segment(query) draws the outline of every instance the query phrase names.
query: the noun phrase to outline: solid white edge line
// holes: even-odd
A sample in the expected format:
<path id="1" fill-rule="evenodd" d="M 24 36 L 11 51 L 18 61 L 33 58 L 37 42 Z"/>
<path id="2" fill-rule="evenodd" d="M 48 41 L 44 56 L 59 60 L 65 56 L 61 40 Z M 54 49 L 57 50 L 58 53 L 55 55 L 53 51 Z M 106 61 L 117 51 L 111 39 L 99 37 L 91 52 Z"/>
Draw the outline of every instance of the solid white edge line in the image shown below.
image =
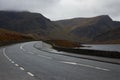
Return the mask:
<path id="1" fill-rule="evenodd" d="M 31 75 L 29 76 L 33 76 L 35 75 L 30 72 L 27 72 L 27 74 Z"/>

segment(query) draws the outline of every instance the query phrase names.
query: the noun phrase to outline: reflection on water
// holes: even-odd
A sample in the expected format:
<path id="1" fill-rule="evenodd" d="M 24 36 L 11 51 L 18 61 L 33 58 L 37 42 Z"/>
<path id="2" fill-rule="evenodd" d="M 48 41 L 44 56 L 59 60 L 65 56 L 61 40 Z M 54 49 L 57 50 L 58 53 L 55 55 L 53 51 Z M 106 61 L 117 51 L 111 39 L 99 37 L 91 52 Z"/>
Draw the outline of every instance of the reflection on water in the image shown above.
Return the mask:
<path id="1" fill-rule="evenodd" d="M 111 44 L 103 45 L 93 44 L 95 45 L 89 44 L 84 44 L 82 45 L 86 47 L 80 47 L 80 49 L 89 49 L 96 50 L 109 51 L 116 51 L 120 52 L 120 44 Z"/>

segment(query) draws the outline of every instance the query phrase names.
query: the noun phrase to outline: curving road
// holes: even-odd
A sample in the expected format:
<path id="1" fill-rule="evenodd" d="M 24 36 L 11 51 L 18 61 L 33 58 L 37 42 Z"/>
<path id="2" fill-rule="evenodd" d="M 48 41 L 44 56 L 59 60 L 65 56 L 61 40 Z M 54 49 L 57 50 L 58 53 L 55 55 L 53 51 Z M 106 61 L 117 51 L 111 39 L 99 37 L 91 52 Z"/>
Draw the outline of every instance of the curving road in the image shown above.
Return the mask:
<path id="1" fill-rule="evenodd" d="M 79 58 L 62 55 L 57 54 L 53 54 L 50 52 L 46 52 L 38 50 L 32 46 L 37 43 L 39 44 L 39 42 L 26 42 L 28 43 L 14 44 L 16 45 L 7 46 L 3 48 L 0 49 L 0 80 L 120 80 L 120 65 L 107 63 L 90 60 L 83 59 Z"/>

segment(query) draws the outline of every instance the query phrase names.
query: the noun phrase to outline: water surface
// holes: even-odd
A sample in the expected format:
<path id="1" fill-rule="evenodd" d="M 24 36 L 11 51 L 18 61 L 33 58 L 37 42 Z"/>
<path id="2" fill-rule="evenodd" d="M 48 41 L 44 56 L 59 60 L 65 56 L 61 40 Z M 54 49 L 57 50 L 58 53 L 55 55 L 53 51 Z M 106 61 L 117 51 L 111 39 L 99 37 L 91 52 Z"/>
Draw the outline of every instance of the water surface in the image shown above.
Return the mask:
<path id="1" fill-rule="evenodd" d="M 101 44 L 102 45 L 98 44 L 100 45 L 96 44 L 84 44 L 82 45 L 86 47 L 80 47 L 80 49 L 87 49 L 96 50 L 109 51 L 115 51 L 120 52 L 120 44 L 103 44 L 105 45 Z"/>

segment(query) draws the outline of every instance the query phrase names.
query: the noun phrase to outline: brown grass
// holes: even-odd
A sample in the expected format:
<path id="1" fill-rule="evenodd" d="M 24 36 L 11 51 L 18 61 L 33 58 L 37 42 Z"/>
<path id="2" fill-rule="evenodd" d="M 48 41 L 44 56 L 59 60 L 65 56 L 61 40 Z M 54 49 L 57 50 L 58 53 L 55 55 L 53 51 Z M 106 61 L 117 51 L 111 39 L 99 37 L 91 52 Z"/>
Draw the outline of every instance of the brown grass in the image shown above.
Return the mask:
<path id="1" fill-rule="evenodd" d="M 62 47 L 67 48 L 79 47 L 81 45 L 79 43 L 71 41 L 65 40 L 46 40 L 48 41 L 44 41 L 51 44 L 54 46 Z"/>
<path id="2" fill-rule="evenodd" d="M 23 40 L 32 39 L 32 37 L 22 34 L 15 32 L 3 29 L 0 29 L 0 42 L 5 42 L 14 41 L 18 41 Z"/>

